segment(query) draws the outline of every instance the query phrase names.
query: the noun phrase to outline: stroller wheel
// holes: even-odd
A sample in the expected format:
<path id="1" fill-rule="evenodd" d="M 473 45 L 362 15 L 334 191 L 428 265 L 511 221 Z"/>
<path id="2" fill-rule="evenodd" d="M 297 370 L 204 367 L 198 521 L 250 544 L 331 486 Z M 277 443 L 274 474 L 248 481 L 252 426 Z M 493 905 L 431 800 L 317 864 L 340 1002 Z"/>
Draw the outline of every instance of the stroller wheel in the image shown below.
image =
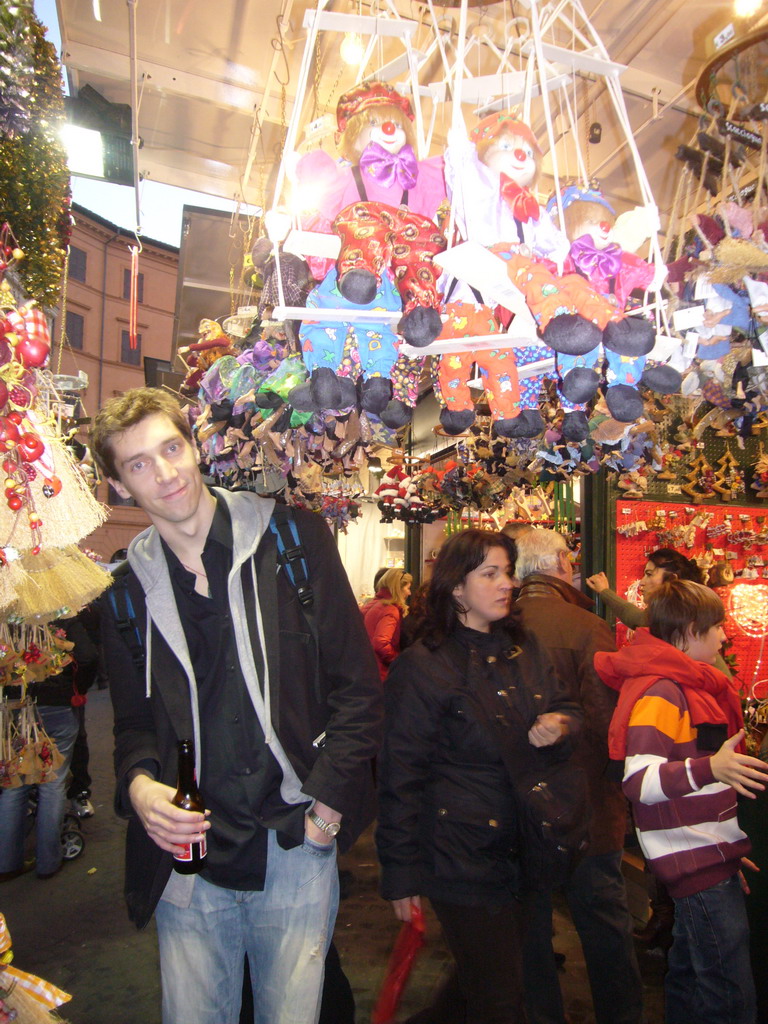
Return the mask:
<path id="1" fill-rule="evenodd" d="M 63 858 L 66 860 L 72 860 L 79 856 L 83 851 L 85 843 L 81 832 L 76 829 L 65 829 L 62 833 L 61 842 L 62 840 Z"/>

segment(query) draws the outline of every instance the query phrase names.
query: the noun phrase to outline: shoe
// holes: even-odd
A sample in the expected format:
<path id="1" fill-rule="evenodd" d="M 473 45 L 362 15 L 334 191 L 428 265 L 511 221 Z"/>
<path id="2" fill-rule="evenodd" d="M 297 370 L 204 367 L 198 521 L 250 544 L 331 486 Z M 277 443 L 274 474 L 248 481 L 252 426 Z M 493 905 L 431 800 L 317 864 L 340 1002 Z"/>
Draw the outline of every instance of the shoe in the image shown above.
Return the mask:
<path id="1" fill-rule="evenodd" d="M 94 815 L 95 811 L 91 802 L 85 793 L 71 799 L 71 809 L 73 814 L 79 818 L 88 818 Z"/>

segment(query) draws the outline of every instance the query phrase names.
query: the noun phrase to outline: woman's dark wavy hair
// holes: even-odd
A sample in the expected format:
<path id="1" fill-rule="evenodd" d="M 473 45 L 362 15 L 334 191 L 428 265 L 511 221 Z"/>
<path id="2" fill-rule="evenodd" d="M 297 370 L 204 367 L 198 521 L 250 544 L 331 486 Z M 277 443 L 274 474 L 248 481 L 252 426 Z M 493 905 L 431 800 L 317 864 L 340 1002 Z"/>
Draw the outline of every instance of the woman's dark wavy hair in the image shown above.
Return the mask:
<path id="1" fill-rule="evenodd" d="M 453 594 L 454 589 L 464 581 L 467 575 L 483 563 L 489 550 L 494 547 L 502 547 L 507 553 L 513 575 L 516 561 L 516 547 L 514 541 L 502 533 L 487 530 L 469 529 L 449 538 L 441 548 L 435 561 L 426 602 L 426 615 L 422 638 L 427 647 L 434 650 L 451 634 L 460 621 L 459 616 L 464 610 Z M 522 631 L 519 612 L 513 605 L 508 616 L 491 625 L 493 629 L 505 628 L 513 633 L 514 638 Z"/>
<path id="2" fill-rule="evenodd" d="M 675 578 L 701 584 L 705 583 L 704 573 L 697 563 L 671 548 L 660 548 L 648 555 L 647 560 L 657 567 L 665 570 L 669 575 L 665 576 L 665 581 Z"/>

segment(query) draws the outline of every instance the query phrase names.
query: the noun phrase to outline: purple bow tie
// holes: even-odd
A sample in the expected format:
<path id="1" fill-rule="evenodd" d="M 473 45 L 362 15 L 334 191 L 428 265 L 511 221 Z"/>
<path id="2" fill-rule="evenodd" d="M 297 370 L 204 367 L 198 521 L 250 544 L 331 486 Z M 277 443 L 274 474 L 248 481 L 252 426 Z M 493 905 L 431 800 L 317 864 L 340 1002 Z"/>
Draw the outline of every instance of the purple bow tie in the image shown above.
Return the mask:
<path id="1" fill-rule="evenodd" d="M 570 258 L 577 269 L 589 278 L 596 276 L 603 279 L 615 276 L 621 268 L 621 248 L 616 244 L 611 244 L 603 249 L 597 249 L 590 235 L 582 235 L 572 243 L 570 250 Z"/>
<path id="2" fill-rule="evenodd" d="M 405 190 L 413 188 L 416 184 L 418 173 L 417 161 L 412 146 L 405 144 L 398 153 L 390 153 L 378 143 L 372 142 L 366 147 L 361 156 L 359 163 L 361 170 L 372 176 L 377 183 L 386 188 L 392 187 L 395 183 Z"/>

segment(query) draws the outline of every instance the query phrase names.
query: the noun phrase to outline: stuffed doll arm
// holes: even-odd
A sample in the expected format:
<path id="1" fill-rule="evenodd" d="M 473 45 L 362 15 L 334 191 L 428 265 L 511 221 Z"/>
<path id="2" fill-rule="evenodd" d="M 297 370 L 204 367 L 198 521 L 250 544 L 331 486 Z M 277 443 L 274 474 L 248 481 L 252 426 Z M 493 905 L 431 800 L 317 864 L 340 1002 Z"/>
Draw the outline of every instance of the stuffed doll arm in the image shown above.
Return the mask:
<path id="1" fill-rule="evenodd" d="M 325 150 L 317 149 L 301 156 L 295 167 L 295 187 L 299 190 L 300 206 L 307 213 L 301 217 L 304 224 L 309 229 L 331 233 L 331 223 L 341 207 L 342 199 L 349 175 L 348 169 L 341 167 Z"/>
<path id="2" fill-rule="evenodd" d="M 486 246 L 502 241 L 517 241 L 517 232 L 511 233 L 509 239 L 503 237 L 503 226 L 504 221 L 498 177 L 479 160 L 475 146 L 461 129 L 451 128 L 448 134 L 448 144 L 445 154 L 445 178 L 449 197 L 453 206 L 456 224 L 464 239 L 474 241 Z M 509 232 L 514 230 L 514 222 L 509 225 Z"/>

